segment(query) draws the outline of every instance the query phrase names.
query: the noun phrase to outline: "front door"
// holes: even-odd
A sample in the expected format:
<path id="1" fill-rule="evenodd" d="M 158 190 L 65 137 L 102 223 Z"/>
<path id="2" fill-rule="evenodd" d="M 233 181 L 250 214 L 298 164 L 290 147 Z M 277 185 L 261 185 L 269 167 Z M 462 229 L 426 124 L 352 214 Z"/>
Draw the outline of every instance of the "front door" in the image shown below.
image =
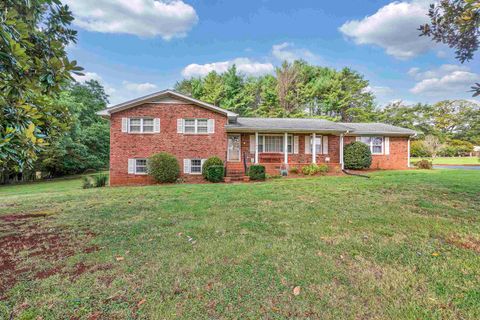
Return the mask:
<path id="1" fill-rule="evenodd" d="M 228 146 L 227 159 L 228 161 L 239 162 L 240 160 L 241 143 L 240 142 L 240 135 L 228 135 Z"/>

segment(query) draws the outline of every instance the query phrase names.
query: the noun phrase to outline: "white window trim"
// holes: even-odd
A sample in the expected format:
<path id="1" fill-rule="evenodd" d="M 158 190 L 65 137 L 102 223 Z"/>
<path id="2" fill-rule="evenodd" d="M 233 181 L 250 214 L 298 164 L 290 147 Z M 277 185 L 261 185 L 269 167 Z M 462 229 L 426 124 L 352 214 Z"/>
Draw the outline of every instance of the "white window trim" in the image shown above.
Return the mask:
<path id="1" fill-rule="evenodd" d="M 154 134 L 158 132 L 155 132 L 155 118 L 147 117 L 131 117 L 133 118 L 128 118 L 127 125 L 127 130 L 129 134 Z M 129 129 L 131 129 L 131 120 L 133 119 L 140 119 L 140 131 L 138 132 L 133 132 Z M 144 132 L 144 119 L 152 120 L 153 122 L 152 127 L 152 131 L 146 132 Z"/>
<path id="2" fill-rule="evenodd" d="M 284 154 L 284 151 L 274 152 L 267 152 L 263 151 L 264 150 L 265 142 L 265 136 L 280 136 L 283 138 L 284 138 L 284 134 L 263 134 L 259 133 L 258 136 L 258 145 L 262 145 L 262 150 L 263 148 L 262 152 L 259 151 L 258 153 L 260 154 L 265 153 L 271 153 Z M 288 152 L 288 154 L 294 154 L 294 135 L 290 134 L 287 136 L 291 138 L 291 152 Z M 282 147 L 285 143 L 282 139 Z M 262 143 L 260 143 L 260 140 L 262 140 Z"/>
<path id="3" fill-rule="evenodd" d="M 209 134 L 208 129 L 208 123 L 209 119 L 205 118 L 184 118 L 186 119 L 182 119 L 183 134 L 190 135 L 207 135 Z M 185 124 L 186 120 L 194 120 L 195 122 L 194 126 L 195 130 L 194 132 L 186 132 L 185 130 L 186 126 Z M 205 120 L 206 122 L 206 132 L 198 132 L 198 121 L 200 120 Z"/>
<path id="4" fill-rule="evenodd" d="M 364 143 L 361 139 L 362 137 L 366 137 L 371 138 L 370 141 L 369 147 L 372 155 L 383 155 L 385 150 L 385 137 L 381 136 L 359 136 L 359 141 L 363 143 Z M 381 148 L 381 152 L 373 152 L 373 139 L 376 138 L 381 138 L 382 140 Z"/>
<path id="5" fill-rule="evenodd" d="M 202 175 L 203 165 L 206 159 L 196 158 L 192 158 L 190 159 L 184 159 L 184 170 L 184 174 L 195 175 Z M 195 160 L 200 160 L 200 172 L 192 172 L 192 161 L 194 161 Z M 185 161 L 188 163 L 188 171 L 185 167 L 186 166 Z"/>
<path id="6" fill-rule="evenodd" d="M 137 161 L 140 160 L 146 160 L 144 161 L 148 162 L 148 159 L 144 158 L 134 158 L 135 163 L 134 164 L 134 174 L 137 175 L 146 175 L 149 173 L 147 172 L 137 172 Z M 147 165 L 146 163 L 146 167 L 147 169 Z"/>

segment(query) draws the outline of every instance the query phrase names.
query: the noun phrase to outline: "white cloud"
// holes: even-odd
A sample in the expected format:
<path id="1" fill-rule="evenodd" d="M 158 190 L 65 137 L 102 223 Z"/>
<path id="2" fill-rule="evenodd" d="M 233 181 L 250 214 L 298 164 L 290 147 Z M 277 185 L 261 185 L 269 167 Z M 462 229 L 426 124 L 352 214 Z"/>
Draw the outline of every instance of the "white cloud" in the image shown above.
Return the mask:
<path id="1" fill-rule="evenodd" d="M 87 82 L 85 81 L 95 80 L 100 82 L 102 80 L 101 76 L 94 72 L 85 72 L 84 75 L 80 75 L 74 74 L 72 72 L 72 77 L 78 82 Z"/>
<path id="2" fill-rule="evenodd" d="M 197 23 L 198 17 L 194 8 L 180 0 L 68 0 L 64 1 L 69 5 L 75 17 L 74 23 L 80 27 L 90 31 L 106 33 L 118 33 L 135 35 L 145 37 L 151 37 L 160 36 L 165 39 L 168 40 L 174 37 L 182 37 Z"/>
<path id="3" fill-rule="evenodd" d="M 268 62 L 264 63 L 254 61 L 248 58 L 237 58 L 235 59 L 226 61 L 209 63 L 205 64 L 191 64 L 185 67 L 182 71 L 182 75 L 187 78 L 195 76 L 204 76 L 213 71 L 220 73 L 227 71 L 231 66 L 235 64 L 239 72 L 249 75 L 254 75 L 256 76 L 273 72 L 274 68 L 272 64 Z"/>
<path id="4" fill-rule="evenodd" d="M 467 67 L 447 64 L 446 64 L 434 69 L 423 71 L 417 68 L 413 68 L 408 73 L 418 81 L 413 88 L 409 89 L 411 93 L 418 94 L 435 95 L 439 97 L 454 97 L 460 95 L 466 96 L 467 92 L 472 84 L 480 80 L 480 75 L 470 71 Z"/>
<path id="5" fill-rule="evenodd" d="M 157 85 L 148 82 L 144 83 L 135 83 L 127 81 L 123 81 L 122 83 L 124 88 L 129 91 L 140 93 L 146 93 L 151 92 L 157 89 Z"/>
<path id="6" fill-rule="evenodd" d="M 376 45 L 385 49 L 386 53 L 400 59 L 408 59 L 416 56 L 436 47 L 436 45 L 429 37 L 419 37 L 418 27 L 428 21 L 427 10 L 429 1 L 417 1 L 407 2 L 393 2 L 381 8 L 375 13 L 360 20 L 354 20 L 348 21 L 342 25 L 339 29 L 343 34 L 352 39 L 357 44 L 371 44 Z"/>
<path id="7" fill-rule="evenodd" d="M 284 43 L 273 45 L 272 50 L 272 55 L 277 59 L 281 61 L 285 61 L 290 62 L 300 59 L 313 63 L 318 62 L 322 59 L 317 55 L 316 55 L 307 49 L 301 48 L 296 48 L 293 43 L 285 42 Z"/>
<path id="8" fill-rule="evenodd" d="M 393 91 L 390 87 L 386 86 L 368 86 L 365 91 L 369 91 L 375 94 L 375 95 L 382 96 L 387 95 L 392 93 Z"/>

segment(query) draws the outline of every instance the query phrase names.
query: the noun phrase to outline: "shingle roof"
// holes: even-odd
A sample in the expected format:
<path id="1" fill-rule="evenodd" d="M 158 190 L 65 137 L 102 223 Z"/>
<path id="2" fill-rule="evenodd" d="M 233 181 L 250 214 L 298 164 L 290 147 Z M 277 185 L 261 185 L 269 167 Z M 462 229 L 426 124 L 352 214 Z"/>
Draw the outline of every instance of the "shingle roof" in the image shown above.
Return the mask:
<path id="1" fill-rule="evenodd" d="M 234 132 L 250 132 L 254 131 L 271 132 L 326 132 L 339 133 L 362 134 L 380 134 L 403 135 L 413 135 L 417 132 L 413 130 L 381 123 L 339 123 L 321 119 L 293 118 L 247 118 L 239 117 L 235 123 L 229 123 L 226 127 L 227 131 Z"/>
<path id="2" fill-rule="evenodd" d="M 238 117 L 236 123 L 231 123 L 226 126 L 227 130 L 232 131 L 247 131 L 251 130 L 272 131 L 314 131 L 337 132 L 344 132 L 348 130 L 348 128 L 340 124 L 330 121 L 322 119 L 289 118 L 246 118 Z"/>
<path id="3" fill-rule="evenodd" d="M 353 130 L 349 131 L 356 134 L 396 134 L 400 135 L 403 134 L 408 135 L 412 135 L 416 134 L 416 131 L 409 129 L 391 125 L 382 123 L 339 123 Z"/>

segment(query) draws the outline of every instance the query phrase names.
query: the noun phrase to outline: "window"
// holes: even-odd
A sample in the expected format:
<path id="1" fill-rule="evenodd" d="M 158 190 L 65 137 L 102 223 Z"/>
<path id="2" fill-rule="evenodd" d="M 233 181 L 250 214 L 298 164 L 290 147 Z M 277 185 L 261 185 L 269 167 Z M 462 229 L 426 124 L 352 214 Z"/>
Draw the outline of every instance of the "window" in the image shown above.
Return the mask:
<path id="1" fill-rule="evenodd" d="M 382 154 L 383 152 L 383 137 L 360 137 L 360 141 L 368 145 L 372 154 Z"/>
<path id="2" fill-rule="evenodd" d="M 135 174 L 146 174 L 147 172 L 147 160 L 145 159 L 135 159 Z"/>
<path id="3" fill-rule="evenodd" d="M 190 172 L 193 174 L 201 174 L 202 172 L 202 163 L 201 159 L 192 159 L 191 161 L 191 165 Z"/>
<path id="4" fill-rule="evenodd" d="M 184 119 L 184 133 L 200 133 L 200 134 L 204 133 L 208 133 L 208 119 Z"/>
<path id="5" fill-rule="evenodd" d="M 129 121 L 129 132 L 132 133 L 153 133 L 154 131 L 154 120 L 151 118 L 130 118 Z"/>
<path id="6" fill-rule="evenodd" d="M 317 154 L 321 154 L 322 152 L 322 136 L 317 136 L 315 137 L 315 141 L 316 149 L 315 147 L 316 153 Z M 313 137 L 310 137 L 310 153 L 313 153 L 313 145 L 312 140 L 313 142 Z"/>
<path id="7" fill-rule="evenodd" d="M 258 153 L 284 153 L 284 135 L 259 135 L 258 140 Z M 289 135 L 287 139 L 287 152 L 292 154 L 293 148 L 293 136 Z"/>

